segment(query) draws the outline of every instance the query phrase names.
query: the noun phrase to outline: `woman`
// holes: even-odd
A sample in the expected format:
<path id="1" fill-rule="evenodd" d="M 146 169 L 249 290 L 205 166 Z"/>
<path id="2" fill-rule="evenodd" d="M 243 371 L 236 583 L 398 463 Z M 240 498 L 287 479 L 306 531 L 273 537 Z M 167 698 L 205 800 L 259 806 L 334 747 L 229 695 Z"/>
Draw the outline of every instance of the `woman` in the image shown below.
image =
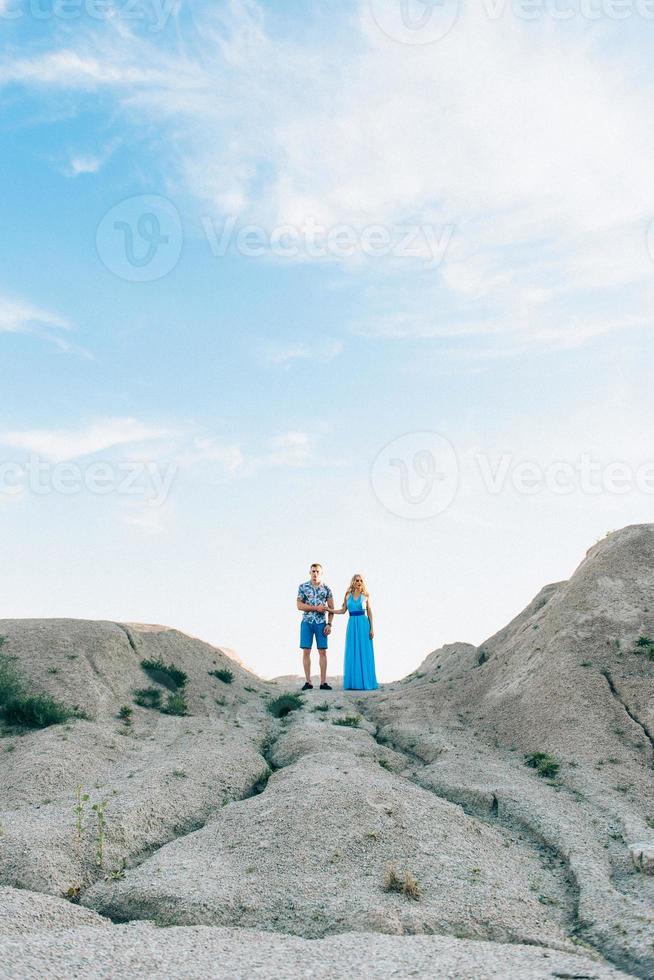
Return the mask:
<path id="1" fill-rule="evenodd" d="M 373 640 L 374 636 L 372 612 L 369 594 L 362 576 L 355 573 L 345 594 L 342 607 L 335 611 L 335 615 L 349 613 L 346 635 L 344 672 L 344 690 L 373 690 L 378 688 L 375 670 Z"/>

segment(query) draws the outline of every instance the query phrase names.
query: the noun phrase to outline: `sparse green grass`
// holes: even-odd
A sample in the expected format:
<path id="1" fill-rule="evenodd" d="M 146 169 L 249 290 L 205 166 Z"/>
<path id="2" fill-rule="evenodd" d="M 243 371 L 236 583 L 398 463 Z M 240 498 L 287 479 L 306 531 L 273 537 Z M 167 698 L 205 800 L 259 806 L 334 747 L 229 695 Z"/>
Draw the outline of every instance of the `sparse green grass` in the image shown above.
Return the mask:
<path id="1" fill-rule="evenodd" d="M 315 705 L 312 709 L 313 712 L 322 712 L 322 713 L 330 711 L 330 705 L 326 702 L 321 704 Z"/>
<path id="2" fill-rule="evenodd" d="M 105 876 L 104 881 L 107 882 L 121 880 L 125 878 L 125 871 L 124 868 L 116 869 Z"/>
<path id="3" fill-rule="evenodd" d="M 344 717 L 335 719 L 332 723 L 337 726 L 345 727 L 358 728 L 360 723 L 360 716 L 356 715 L 349 715 Z"/>
<path id="4" fill-rule="evenodd" d="M 155 659 L 145 659 L 141 661 L 141 666 L 151 679 L 173 691 L 185 687 L 188 679 L 188 675 L 172 663 L 166 664 L 162 658 Z"/>
<path id="5" fill-rule="evenodd" d="M 287 692 L 274 699 L 268 704 L 267 709 L 275 718 L 283 718 L 289 715 L 293 711 L 298 710 L 303 708 L 304 702 L 301 696 L 297 693 Z"/>
<path id="6" fill-rule="evenodd" d="M 648 827 L 649 827 L 654 830 L 654 817 L 647 817 L 645 821 Z"/>
<path id="7" fill-rule="evenodd" d="M 134 693 L 134 700 L 136 704 L 142 707 L 152 709 L 161 709 L 162 701 L 162 693 L 159 689 L 152 687 L 137 690 Z"/>
<path id="8" fill-rule="evenodd" d="M 50 674 L 55 675 L 59 673 L 59 668 L 53 665 L 49 666 L 46 671 Z"/>
<path id="9" fill-rule="evenodd" d="M 554 778 L 557 774 L 560 768 L 560 764 L 553 755 L 543 752 L 536 752 L 525 755 L 525 764 L 530 767 L 535 769 L 540 777 L 545 778 Z"/>
<path id="10" fill-rule="evenodd" d="M 96 848 L 96 865 L 103 868 L 104 862 L 104 848 L 106 836 L 106 828 L 107 824 L 105 812 L 108 800 L 92 804 L 91 810 L 96 814 L 97 827 Z"/>
<path id="11" fill-rule="evenodd" d="M 419 900 L 421 893 L 419 884 L 416 878 L 408 871 L 403 872 L 398 872 L 394 864 L 388 866 L 384 881 L 384 890 L 388 892 L 398 892 L 413 900 Z"/>
<path id="12" fill-rule="evenodd" d="M 210 676 L 214 677 L 226 684 L 231 684 L 234 679 L 234 675 L 232 671 L 225 668 L 221 668 L 216 670 L 210 671 L 208 672 Z"/>
<path id="13" fill-rule="evenodd" d="M 584 661 L 580 663 L 580 667 L 589 668 L 593 666 L 593 665 L 591 661 Z"/>
<path id="14" fill-rule="evenodd" d="M 393 768 L 390 762 L 386 758 L 382 758 L 377 761 L 381 767 L 388 771 L 393 771 Z"/>
<path id="15" fill-rule="evenodd" d="M 89 794 L 83 793 L 81 785 L 76 788 L 76 803 L 74 808 L 74 812 L 76 816 L 76 829 L 78 840 L 81 840 L 85 827 L 84 823 L 85 815 L 85 806 L 89 799 Z"/>
<path id="16" fill-rule="evenodd" d="M 648 657 L 649 659 L 654 661 L 654 640 L 641 634 L 635 642 L 635 653 L 642 654 Z"/>

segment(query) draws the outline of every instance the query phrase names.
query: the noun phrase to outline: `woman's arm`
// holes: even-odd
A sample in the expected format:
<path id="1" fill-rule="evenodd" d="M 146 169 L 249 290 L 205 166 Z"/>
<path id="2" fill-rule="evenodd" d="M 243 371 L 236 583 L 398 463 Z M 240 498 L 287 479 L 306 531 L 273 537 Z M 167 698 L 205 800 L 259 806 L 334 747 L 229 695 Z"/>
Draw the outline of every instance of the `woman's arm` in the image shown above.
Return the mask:
<path id="1" fill-rule="evenodd" d="M 347 598 L 348 594 L 346 591 L 343 601 L 342 608 L 334 610 L 334 614 L 337 615 L 344 614 L 347 610 Z"/>
<path id="2" fill-rule="evenodd" d="M 370 625 L 370 637 L 371 641 L 374 637 L 373 616 L 372 609 L 369 596 L 366 596 L 366 609 L 368 618 Z"/>

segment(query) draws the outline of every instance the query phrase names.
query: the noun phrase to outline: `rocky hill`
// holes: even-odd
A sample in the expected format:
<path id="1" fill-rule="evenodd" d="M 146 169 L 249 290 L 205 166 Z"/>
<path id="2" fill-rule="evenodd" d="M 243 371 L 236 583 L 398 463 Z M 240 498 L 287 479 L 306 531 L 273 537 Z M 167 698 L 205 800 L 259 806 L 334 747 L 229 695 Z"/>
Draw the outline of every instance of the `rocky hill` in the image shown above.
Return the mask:
<path id="1" fill-rule="evenodd" d="M 289 681 L 264 682 L 225 652 L 167 627 L 72 620 L 0 620 L 0 710 L 4 718 L 0 742 L 0 977 L 185 977 L 588 977 L 654 977 L 654 524 L 617 531 L 593 547 L 569 581 L 546 586 L 519 616 L 480 646 L 456 643 L 430 654 L 414 674 L 377 692 L 319 692 L 281 700 Z"/>

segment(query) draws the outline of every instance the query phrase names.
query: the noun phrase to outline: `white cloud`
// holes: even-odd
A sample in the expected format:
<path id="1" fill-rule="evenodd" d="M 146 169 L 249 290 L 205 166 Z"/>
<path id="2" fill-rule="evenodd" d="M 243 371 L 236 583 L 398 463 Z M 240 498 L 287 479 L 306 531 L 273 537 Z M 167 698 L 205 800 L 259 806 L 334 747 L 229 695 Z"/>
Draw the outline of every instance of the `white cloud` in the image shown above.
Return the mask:
<path id="1" fill-rule="evenodd" d="M 344 348 L 342 342 L 325 340 L 318 336 L 310 345 L 304 342 L 299 342 L 288 345 L 276 345 L 271 343 L 264 346 L 261 356 L 265 363 L 289 369 L 294 361 L 303 360 L 310 360 L 320 363 L 327 363 L 342 353 Z"/>
<path id="2" fill-rule="evenodd" d="M 102 165 L 103 161 L 100 157 L 95 156 L 73 156 L 70 161 L 67 170 L 67 175 L 72 176 L 77 176 L 81 174 L 92 173 L 96 173 Z"/>
<path id="3" fill-rule="evenodd" d="M 229 476 L 242 472 L 246 465 L 246 459 L 239 446 L 223 442 L 209 436 L 193 436 L 189 446 L 178 452 L 175 458 L 176 463 L 180 468 L 189 469 L 202 464 L 208 464 Z"/>
<path id="4" fill-rule="evenodd" d="M 301 467 L 315 462 L 314 445 L 314 439 L 306 433 L 297 431 L 291 431 L 278 435 L 269 440 L 267 452 L 260 461 L 260 465 L 269 466 L 282 466 Z"/>
<path id="5" fill-rule="evenodd" d="M 86 358 L 92 359 L 90 352 L 68 340 L 65 334 L 73 329 L 71 323 L 66 319 L 58 315 L 40 309 L 22 301 L 0 295 L 0 333 L 13 333 L 32 334 L 53 343 L 63 351 L 77 354 Z"/>
<path id="6" fill-rule="evenodd" d="M 33 58 L 7 59 L 0 69 L 0 84 L 15 83 L 30 85 L 49 85 L 81 89 L 92 89 L 103 86 L 110 86 L 155 84 L 161 86 L 165 85 L 165 76 L 158 70 L 142 68 L 137 65 L 121 64 L 119 58 L 115 65 L 106 59 L 107 51 L 105 47 L 97 56 L 68 49 L 50 52 L 42 56 Z"/>
<path id="7" fill-rule="evenodd" d="M 16 333 L 23 332 L 37 332 L 44 329 L 65 330 L 71 330 L 71 325 L 67 320 L 54 314 L 39 309 L 23 302 L 0 296 L 0 332 Z"/>
<path id="8" fill-rule="evenodd" d="M 133 418 L 105 418 L 78 429 L 58 429 L 10 430 L 0 431 L 0 444 L 44 456 L 52 460 L 67 460 L 100 452 L 124 445 L 161 439 L 169 435 L 170 430 L 145 424 Z"/>
<path id="9" fill-rule="evenodd" d="M 175 47 L 114 24 L 71 48 L 4 63 L 0 80 L 73 89 L 110 88 L 130 124 L 157 123 L 159 137 L 168 137 L 179 180 L 220 219 L 231 213 L 269 228 L 313 220 L 327 226 L 379 224 L 391 229 L 411 222 L 455 229 L 442 264 L 426 278 L 419 261 L 352 257 L 348 265 L 374 292 L 362 332 L 407 336 L 521 334 L 529 348 L 573 345 L 642 322 L 654 299 L 654 267 L 646 249 L 646 229 L 654 213 L 654 193 L 649 164 L 654 155 L 654 131 L 649 123 L 652 88 L 639 69 L 637 52 L 607 41 L 606 32 L 590 33 L 582 19 L 567 23 L 525 22 L 507 12 L 493 21 L 479 4 L 465 4 L 451 32 L 435 44 L 416 46 L 393 42 L 374 23 L 367 0 L 361 1 L 345 44 L 338 23 L 331 38 L 320 32 L 300 37 L 268 32 L 262 8 L 250 0 L 235 1 L 197 16 L 193 35 L 179 22 L 185 44 Z M 284 367 L 306 356 L 302 343 L 264 353 L 263 357 Z"/>
<path id="10" fill-rule="evenodd" d="M 120 518 L 122 523 L 133 527 L 152 535 L 164 534 L 169 528 L 173 517 L 173 512 L 170 505 L 155 507 L 144 504 L 125 511 Z"/>
<path id="11" fill-rule="evenodd" d="M 207 475 L 212 479 L 222 482 L 236 478 L 248 478 L 267 470 L 285 467 L 292 468 L 302 468 L 314 466 L 340 466 L 343 462 L 333 459 L 329 460 L 317 452 L 319 436 L 301 431 L 293 430 L 267 437 L 261 446 L 245 449 L 237 444 L 223 441 L 210 435 L 196 435 L 174 455 L 174 462 L 180 470 L 191 471 L 203 478 Z M 322 428 L 317 422 L 317 429 Z"/>

